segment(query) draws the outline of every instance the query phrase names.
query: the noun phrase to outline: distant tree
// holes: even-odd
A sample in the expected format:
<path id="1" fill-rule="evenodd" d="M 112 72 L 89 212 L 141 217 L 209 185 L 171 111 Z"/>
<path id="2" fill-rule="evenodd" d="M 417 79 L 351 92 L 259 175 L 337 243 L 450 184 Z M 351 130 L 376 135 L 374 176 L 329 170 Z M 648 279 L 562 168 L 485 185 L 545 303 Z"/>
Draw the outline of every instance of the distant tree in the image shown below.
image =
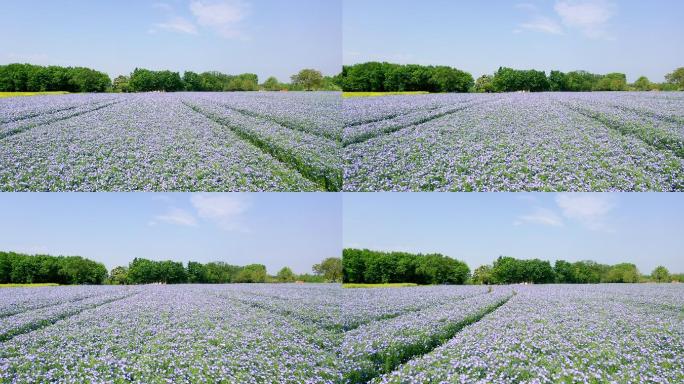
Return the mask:
<path id="1" fill-rule="evenodd" d="M 124 285 L 128 283 L 128 268 L 123 266 L 116 266 L 110 273 L 110 283 L 114 285 Z"/>
<path id="2" fill-rule="evenodd" d="M 603 279 L 603 282 L 612 283 L 635 283 L 639 282 L 640 276 L 639 272 L 635 264 L 629 263 L 621 263 L 613 266 L 609 269 L 607 273 Z"/>
<path id="3" fill-rule="evenodd" d="M 341 282 L 343 273 L 342 272 L 342 260 L 339 258 L 327 258 L 319 264 L 315 264 L 312 268 L 315 274 L 324 277 L 326 281 L 331 282 Z"/>
<path id="4" fill-rule="evenodd" d="M 305 90 L 309 91 L 318 90 L 322 87 L 323 77 L 322 73 L 314 69 L 303 69 L 297 74 L 291 77 L 292 84 L 296 86 L 301 86 Z"/>
<path id="5" fill-rule="evenodd" d="M 112 90 L 115 92 L 125 93 L 130 92 L 130 85 L 129 87 L 130 77 L 126 76 L 121 75 L 121 76 L 116 77 L 113 82 Z"/>
<path id="6" fill-rule="evenodd" d="M 652 85 L 648 78 L 644 76 L 641 76 L 636 80 L 634 84 L 634 88 L 639 91 L 649 91 L 652 89 Z"/>
<path id="7" fill-rule="evenodd" d="M 487 285 L 491 284 L 495 284 L 492 275 L 492 267 L 488 265 L 483 265 L 475 269 L 472 279 L 474 284 L 483 284 Z"/>
<path id="8" fill-rule="evenodd" d="M 600 77 L 600 78 L 592 90 L 601 91 L 623 91 L 627 90 L 627 86 L 626 75 L 621 73 L 610 73 Z"/>
<path id="9" fill-rule="evenodd" d="M 187 266 L 187 274 L 188 282 L 196 284 L 207 283 L 209 282 L 208 279 L 207 267 L 201 263 L 190 261 Z"/>
<path id="10" fill-rule="evenodd" d="M 189 71 L 184 72 L 182 80 L 184 85 L 184 90 L 191 91 L 195 92 L 204 90 L 202 84 L 202 78 L 199 74 Z"/>
<path id="11" fill-rule="evenodd" d="M 655 268 L 651 274 L 651 278 L 656 282 L 661 283 L 670 282 L 671 280 L 669 271 L 663 266 L 659 266 Z"/>
<path id="12" fill-rule="evenodd" d="M 284 267 L 280 270 L 279 270 L 276 276 L 278 282 L 285 283 L 293 282 L 296 281 L 296 276 L 293 272 L 289 267 Z"/>
<path id="13" fill-rule="evenodd" d="M 266 282 L 267 277 L 266 266 L 259 264 L 252 264 L 244 267 L 240 270 L 235 278 L 234 282 L 239 283 L 262 283 Z"/>
<path id="14" fill-rule="evenodd" d="M 684 67 L 680 67 L 665 76 L 667 83 L 672 84 L 678 87 L 678 89 L 683 90 L 684 90 Z"/>
<path id="15" fill-rule="evenodd" d="M 549 87 L 549 91 L 568 91 L 567 76 L 565 73 L 558 71 L 551 71 L 548 77 Z"/>
<path id="16" fill-rule="evenodd" d="M 493 76 L 487 75 L 481 75 L 475 82 L 474 88 L 475 92 L 482 93 L 489 93 L 496 92 L 493 82 Z"/>
<path id="17" fill-rule="evenodd" d="M 263 88 L 268 91 L 277 91 L 281 90 L 282 87 L 277 78 L 273 77 L 269 77 L 263 84 Z"/>

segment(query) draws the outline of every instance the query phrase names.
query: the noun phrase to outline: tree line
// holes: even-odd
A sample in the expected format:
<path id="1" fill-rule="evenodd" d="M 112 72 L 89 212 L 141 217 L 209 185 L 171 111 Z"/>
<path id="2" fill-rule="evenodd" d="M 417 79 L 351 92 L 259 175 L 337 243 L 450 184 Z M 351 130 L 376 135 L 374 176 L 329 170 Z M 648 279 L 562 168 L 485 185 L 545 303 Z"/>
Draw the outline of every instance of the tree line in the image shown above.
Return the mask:
<path id="1" fill-rule="evenodd" d="M 111 80 L 107 74 L 92 69 L 80 67 L 42 66 L 27 64 L 11 64 L 7 65 L 0 65 L 0 92 L 38 92 L 55 91 L 78 92 L 104 92 L 111 88 Z"/>
<path id="2" fill-rule="evenodd" d="M 54 283 L 67 285 L 72 284 L 103 284 L 108 276 L 108 271 L 103 264 L 77 256 L 28 255 L 12 252 L 0 252 L 0 284 L 19 284 Z"/>
<path id="3" fill-rule="evenodd" d="M 296 282 L 297 281 L 316 283 L 342 282 L 342 262 L 340 258 L 327 258 L 312 267 L 313 274 L 296 274 L 288 267 L 284 267 L 273 276 L 267 274 L 266 267 L 260 263 L 243 266 L 232 265 L 222 262 L 210 262 L 205 264 L 191 261 L 185 265 L 181 262 L 167 260 L 157 261 L 141 258 L 136 258 L 126 266 L 117 266 L 110 273 L 103 264 L 78 256 L 29 255 L 13 252 L 0 252 L 0 284 L 23 284 L 54 283 L 62 285 L 137 284 L 148 284 L 152 283 L 175 284 L 188 283 L 203 284 Z"/>
<path id="4" fill-rule="evenodd" d="M 384 62 L 368 62 L 352 65 L 343 66 L 342 72 L 335 77 L 335 82 L 346 92 L 395 92 L 416 91 L 439 92 L 468 92 L 474 85 L 472 74 L 446 66 L 403 65 Z"/>
<path id="5" fill-rule="evenodd" d="M 470 276 L 470 268 L 463 262 L 438 254 L 414 254 L 403 252 L 381 252 L 364 249 L 344 249 L 342 258 L 343 272 L 343 282 L 348 283 L 364 283 L 368 284 L 385 283 L 447 284 L 463 284 L 467 282 Z"/>
<path id="6" fill-rule="evenodd" d="M 188 262 L 186 266 L 182 262 L 170 261 L 157 261 L 140 258 L 136 258 L 127 266 L 118 266 L 111 270 L 108 282 L 115 285 L 160 283 L 167 284 L 216 284 L 239 283 L 267 283 L 280 282 L 284 283 L 297 281 L 322 283 L 329 282 L 340 282 L 342 275 L 342 267 L 340 258 L 328 258 L 312 267 L 314 274 L 296 274 L 288 267 L 283 267 L 273 276 L 268 275 L 266 268 L 263 264 L 252 264 L 244 266 L 233 265 L 223 262 L 210 262 L 205 264 L 193 261 Z"/>
<path id="7" fill-rule="evenodd" d="M 269 77 L 263 84 L 259 84 L 258 75 L 251 73 L 231 75 L 215 71 L 199 73 L 187 71 L 182 75 L 178 72 L 163 70 L 156 71 L 137 67 L 130 75 L 120 75 L 112 81 L 106 73 L 83 67 L 43 66 L 27 64 L 10 64 L 0 66 L 0 92 L 32 92 L 63 91 L 75 93 L 108 92 L 143 92 L 160 91 L 167 92 L 190 91 L 194 92 L 255 91 L 261 90 L 274 91 L 299 91 L 340 90 L 331 77 L 325 76 L 319 71 L 314 69 L 304 69 L 291 77 L 291 83 L 280 83 L 276 77 Z"/>
<path id="8" fill-rule="evenodd" d="M 613 265 L 607 265 L 589 261 L 570 262 L 558 259 L 553 265 L 548 261 L 537 259 L 518 259 L 502 255 L 490 265 L 483 265 L 474 270 L 472 276 L 466 263 L 438 254 L 414 254 L 402 252 L 382 252 L 363 249 L 344 249 L 342 258 L 343 272 L 343 282 L 348 283 L 406 283 L 429 284 L 513 284 L 523 283 L 544 284 L 556 283 L 565 284 L 631 283 L 648 282 L 684 282 L 684 274 L 671 274 L 664 266 L 659 266 L 648 276 L 642 275 L 633 263 L 621 263 Z"/>
<path id="9" fill-rule="evenodd" d="M 653 83 L 644 75 L 632 84 L 627 83 L 626 75 L 622 73 L 596 74 L 585 71 L 562 72 L 554 70 L 547 75 L 545 71 L 533 70 L 523 70 L 501 67 L 492 75 L 483 75 L 474 82 L 471 74 L 458 69 L 444 66 L 403 65 L 384 62 L 368 62 L 344 66 L 342 72 L 333 79 L 346 92 L 392 92 L 415 91 L 440 92 L 472 92 L 491 93 L 524 91 L 531 92 L 546 92 L 550 91 L 561 92 L 620 91 L 649 91 L 653 90 L 670 91 L 684 90 L 684 67 L 667 74 L 665 83 Z"/>

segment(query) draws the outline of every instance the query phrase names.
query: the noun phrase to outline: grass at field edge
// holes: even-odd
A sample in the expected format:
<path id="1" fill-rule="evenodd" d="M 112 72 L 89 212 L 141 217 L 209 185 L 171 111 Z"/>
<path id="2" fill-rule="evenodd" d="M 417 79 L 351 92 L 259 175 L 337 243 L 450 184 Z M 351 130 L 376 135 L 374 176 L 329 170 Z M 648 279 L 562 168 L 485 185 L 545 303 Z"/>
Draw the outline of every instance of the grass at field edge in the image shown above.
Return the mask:
<path id="1" fill-rule="evenodd" d="M 416 92 L 343 92 L 342 94 L 343 98 L 367 97 L 379 97 L 383 96 L 406 95 L 420 95 L 427 94 L 430 92 L 418 91 Z"/>
<path id="2" fill-rule="evenodd" d="M 346 283 L 341 286 L 344 288 L 391 288 L 412 287 L 419 286 L 414 283 L 397 283 L 375 284 L 364 284 L 350 283 Z"/>
<path id="3" fill-rule="evenodd" d="M 0 289 L 3 288 L 25 288 L 42 287 L 46 287 L 59 286 L 59 284 L 53 283 L 40 283 L 36 284 L 0 284 Z"/>
<path id="4" fill-rule="evenodd" d="M 67 94 L 70 92 L 57 91 L 55 92 L 0 92 L 0 98 L 21 97 L 33 96 L 48 95 L 62 95 Z"/>

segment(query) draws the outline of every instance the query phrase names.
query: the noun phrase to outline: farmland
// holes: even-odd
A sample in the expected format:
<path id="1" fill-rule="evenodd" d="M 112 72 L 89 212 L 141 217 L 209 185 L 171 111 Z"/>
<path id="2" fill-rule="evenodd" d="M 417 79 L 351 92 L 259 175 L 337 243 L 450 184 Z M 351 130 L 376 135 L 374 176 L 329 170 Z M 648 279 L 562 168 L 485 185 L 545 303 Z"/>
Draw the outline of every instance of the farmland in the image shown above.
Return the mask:
<path id="1" fill-rule="evenodd" d="M 342 189 L 340 93 L 315 93 L 208 93 L 88 94 L 1 99 L 0 107 L 0 190 L 7 191 L 334 191 Z"/>
<path id="2" fill-rule="evenodd" d="M 187 285 L 173 286 L 12 288 L 0 291 L 0 382 L 124 382 L 147 383 L 176 382 L 312 383 L 421 382 L 568 382 L 581 381 L 594 382 L 681 382 L 684 377 L 684 320 L 682 312 L 684 288 L 674 285 L 526 286 L 440 286 L 368 289 L 343 289 L 338 285 Z"/>
<path id="3" fill-rule="evenodd" d="M 591 93 L 538 93 L 418 95 L 343 99 L 344 191 L 684 191 L 684 93 L 613 93 L 595 92 Z"/>

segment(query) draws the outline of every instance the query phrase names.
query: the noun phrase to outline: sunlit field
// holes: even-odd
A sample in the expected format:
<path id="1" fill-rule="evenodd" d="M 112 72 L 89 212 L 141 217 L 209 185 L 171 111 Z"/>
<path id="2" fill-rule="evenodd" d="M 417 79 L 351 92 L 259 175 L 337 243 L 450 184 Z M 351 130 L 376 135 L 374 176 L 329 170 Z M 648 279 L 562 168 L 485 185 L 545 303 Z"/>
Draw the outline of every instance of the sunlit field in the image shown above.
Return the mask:
<path id="1" fill-rule="evenodd" d="M 636 93 L 620 92 L 560 93 L 438 94 L 343 99 L 344 133 L 344 191 L 684 191 L 684 93 Z"/>
<path id="2" fill-rule="evenodd" d="M 322 92 L 254 93 L 158 93 L 136 94 L 80 94 L 1 99 L 0 107 L 0 190 L 10 191 L 338 191 L 342 189 L 340 97 L 338 92 Z"/>
<path id="3" fill-rule="evenodd" d="M 69 93 L 67 92 L 62 92 L 56 91 L 58 92 L 0 92 L 0 98 L 21 97 L 30 96 L 53 95 L 61 95 Z"/>
<path id="4" fill-rule="evenodd" d="M 178 285 L 18 288 L 0 290 L 0 382 L 149 382 L 332 383 L 483 382 L 511 383 L 528 382 L 682 382 L 684 378 L 684 317 L 684 286 L 663 284 L 534 286 L 436 286 L 371 289 L 342 289 L 340 285 L 264 284 L 232 285 Z"/>

